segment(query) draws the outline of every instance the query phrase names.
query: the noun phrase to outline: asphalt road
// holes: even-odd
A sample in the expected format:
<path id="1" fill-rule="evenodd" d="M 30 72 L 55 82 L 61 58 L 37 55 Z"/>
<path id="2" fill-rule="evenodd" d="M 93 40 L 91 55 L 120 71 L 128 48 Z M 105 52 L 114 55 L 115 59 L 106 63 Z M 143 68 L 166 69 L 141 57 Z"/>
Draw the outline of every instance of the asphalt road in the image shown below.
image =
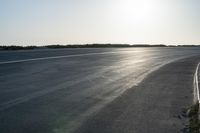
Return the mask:
<path id="1" fill-rule="evenodd" d="M 168 64 L 156 71 L 148 75 L 140 84 L 129 89 L 113 101 L 107 105 L 102 109 L 85 120 L 78 130 L 76 130 L 76 133 L 189 133 L 188 124 L 189 126 L 189 119 L 186 114 L 187 110 L 193 105 L 193 95 L 194 97 L 193 88 L 193 82 L 195 70 L 197 65 L 200 60 L 200 55 L 195 57 L 189 58 L 181 60 Z"/>
<path id="2" fill-rule="evenodd" d="M 118 99 L 129 91 L 138 90 L 134 87 L 140 86 L 144 78 L 152 72 L 157 72 L 159 68 L 171 62 L 185 58 L 200 55 L 200 49 L 194 48 L 138 48 L 120 49 L 109 48 L 107 49 L 73 49 L 51 50 L 21 51 L 0 51 L 0 133 L 68 133 L 76 131 L 81 132 L 98 132 L 92 128 L 87 128 L 90 122 L 98 123 L 99 117 L 112 119 L 112 116 L 108 116 L 102 111 L 107 109 L 112 112 L 113 102 L 119 101 L 119 109 L 122 113 L 124 108 L 126 108 L 129 103 L 122 105 Z M 148 91 L 141 87 L 140 91 L 133 91 L 134 95 L 138 96 L 135 102 L 142 111 L 143 101 L 144 97 L 150 94 L 158 101 L 160 100 L 158 96 L 163 91 L 155 87 L 155 91 Z M 141 126 L 137 125 L 138 121 L 141 124 L 143 112 L 133 112 L 130 118 L 134 118 L 134 122 L 138 130 L 142 133 L 146 130 L 140 130 Z M 190 77 L 193 71 L 197 57 L 191 64 L 190 74 L 186 78 Z M 105 128 L 105 132 L 111 132 L 116 130 L 108 130 L 100 124 L 96 129 L 100 129 Z M 111 120 L 109 127 L 116 126 L 115 122 Z M 185 80 L 184 84 L 190 85 L 190 80 Z M 157 80 L 158 84 L 162 85 L 162 80 Z M 177 95 L 173 94 L 171 99 L 175 99 Z M 188 95 L 189 99 L 192 99 L 189 92 Z M 180 70 L 185 70 L 184 67 L 180 67 Z M 134 106 L 130 109 L 125 109 L 130 112 Z M 165 97 L 165 92 L 161 94 Z M 131 102 L 127 97 L 127 102 Z M 125 132 L 124 128 L 120 130 Z M 138 117 L 133 116 L 138 114 Z"/>

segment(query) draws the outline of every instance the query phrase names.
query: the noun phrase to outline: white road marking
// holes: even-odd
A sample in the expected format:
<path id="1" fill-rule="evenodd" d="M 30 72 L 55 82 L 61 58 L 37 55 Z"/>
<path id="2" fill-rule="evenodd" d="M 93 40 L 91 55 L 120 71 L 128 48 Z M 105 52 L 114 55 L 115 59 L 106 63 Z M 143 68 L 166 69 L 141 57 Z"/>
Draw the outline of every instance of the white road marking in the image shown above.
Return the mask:
<path id="1" fill-rule="evenodd" d="M 28 59 L 20 60 L 16 60 L 10 61 L 0 62 L 0 65 L 7 64 L 18 63 L 27 62 L 34 61 L 43 60 L 54 59 L 65 58 L 74 57 L 78 57 L 92 55 L 97 55 L 106 54 L 119 53 L 117 52 L 102 52 L 100 53 L 94 53 L 80 54 L 69 55 L 61 56 L 46 57 L 38 58 Z"/>
<path id="2" fill-rule="evenodd" d="M 194 102 L 196 102 L 200 103 L 199 89 L 199 85 L 198 76 L 198 72 L 200 64 L 199 62 L 198 64 L 195 72 L 194 79 Z"/>
<path id="3" fill-rule="evenodd" d="M 84 56 L 95 55 L 110 54 L 122 52 L 131 52 L 138 53 L 143 52 L 145 51 L 140 51 L 124 50 L 117 50 L 119 51 L 111 52 L 99 52 L 95 53 L 79 54 L 68 55 L 62 56 L 55 56 L 51 57 L 53 56 L 48 57 L 34 58 L 31 59 L 17 60 L 6 61 L 0 62 L 0 65 L 6 64 L 19 63 L 25 62 L 36 61 L 41 60 L 56 59 L 63 58 L 78 57 Z M 153 50 L 147 50 L 150 51 L 155 51 Z"/>

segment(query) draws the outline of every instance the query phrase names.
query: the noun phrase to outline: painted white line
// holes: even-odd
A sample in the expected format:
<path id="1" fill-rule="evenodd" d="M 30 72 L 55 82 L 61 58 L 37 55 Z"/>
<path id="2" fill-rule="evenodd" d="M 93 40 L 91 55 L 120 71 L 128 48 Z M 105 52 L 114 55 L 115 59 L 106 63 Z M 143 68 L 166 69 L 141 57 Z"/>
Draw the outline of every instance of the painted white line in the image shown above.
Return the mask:
<path id="1" fill-rule="evenodd" d="M 77 57 L 85 56 L 94 55 L 99 55 L 106 54 L 119 53 L 117 52 L 102 52 L 100 53 L 94 53 L 80 54 L 69 55 L 63 56 L 58 56 L 48 57 L 36 58 L 30 59 L 18 60 L 10 61 L 0 62 L 0 65 L 6 64 L 19 63 L 25 62 L 36 61 L 42 60 L 57 59 L 62 58 Z"/>
<path id="2" fill-rule="evenodd" d="M 196 102 L 200 103 L 199 89 L 199 83 L 198 74 L 200 63 L 198 63 L 195 73 L 194 78 L 194 102 Z"/>

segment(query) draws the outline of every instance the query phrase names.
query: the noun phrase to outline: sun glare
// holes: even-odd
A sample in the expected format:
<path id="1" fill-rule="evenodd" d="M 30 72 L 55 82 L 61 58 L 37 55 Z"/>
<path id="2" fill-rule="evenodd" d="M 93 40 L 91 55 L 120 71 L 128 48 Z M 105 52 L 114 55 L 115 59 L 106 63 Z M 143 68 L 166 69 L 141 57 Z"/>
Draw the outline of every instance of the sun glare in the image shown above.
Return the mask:
<path id="1" fill-rule="evenodd" d="M 118 0 L 115 9 L 117 14 L 116 15 L 122 19 L 129 20 L 138 21 L 142 21 L 155 18 L 157 15 L 159 7 L 157 2 L 155 1 L 157 0 Z"/>

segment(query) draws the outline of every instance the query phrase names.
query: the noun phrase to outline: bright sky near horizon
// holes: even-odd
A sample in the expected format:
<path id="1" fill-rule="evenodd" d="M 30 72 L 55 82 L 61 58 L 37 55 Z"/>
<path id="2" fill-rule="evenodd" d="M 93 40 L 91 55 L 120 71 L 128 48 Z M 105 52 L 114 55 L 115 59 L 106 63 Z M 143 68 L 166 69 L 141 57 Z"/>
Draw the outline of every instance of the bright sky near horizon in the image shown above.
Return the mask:
<path id="1" fill-rule="evenodd" d="M 200 44 L 200 0 L 0 0 L 0 45 L 36 45 L 59 44 L 70 44 L 101 43 L 112 43 L 147 44 Z"/>

